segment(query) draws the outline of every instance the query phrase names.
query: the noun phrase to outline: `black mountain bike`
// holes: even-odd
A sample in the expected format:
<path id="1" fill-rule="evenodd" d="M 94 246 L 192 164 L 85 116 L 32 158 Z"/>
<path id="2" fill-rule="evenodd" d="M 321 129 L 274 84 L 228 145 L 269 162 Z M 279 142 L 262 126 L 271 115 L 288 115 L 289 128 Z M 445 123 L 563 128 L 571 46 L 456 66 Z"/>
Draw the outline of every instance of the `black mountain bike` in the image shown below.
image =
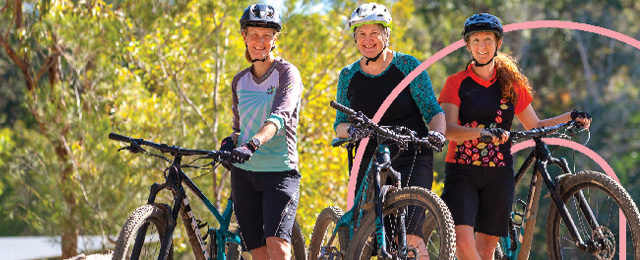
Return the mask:
<path id="1" fill-rule="evenodd" d="M 549 259 L 636 259 L 640 259 L 640 215 L 634 202 L 622 186 L 605 174 L 594 171 L 584 171 L 572 173 L 565 158 L 555 158 L 542 138 L 546 136 L 567 138 L 579 131 L 579 124 L 574 120 L 553 126 L 538 128 L 527 131 L 510 131 L 510 139 L 514 141 L 531 137 L 535 142 L 535 147 L 525 160 L 515 177 L 516 188 L 521 182 L 528 170 L 533 167 L 529 190 L 526 198 L 521 199 L 516 196 L 511 217 L 509 236 L 500 240 L 496 253 L 496 259 L 528 259 L 532 245 L 541 192 L 541 185 L 545 184 L 549 192 L 544 198 L 551 198 L 546 226 L 546 242 Z M 558 166 L 561 171 L 560 175 L 552 179 L 547 166 Z M 626 254 L 621 254 L 621 250 L 626 250 Z"/>
<path id="2" fill-rule="evenodd" d="M 111 133 L 109 139 L 128 143 L 128 145 L 119 149 L 156 157 L 165 160 L 171 164 L 164 172 L 165 182 L 161 184 L 156 183 L 152 185 L 147 204 L 136 209 L 127 220 L 118 237 L 115 247 L 113 256 L 113 260 L 134 259 L 156 259 L 160 260 L 173 259 L 173 234 L 176 227 L 178 217 L 182 218 L 195 259 L 200 260 L 210 260 L 241 259 L 241 242 L 239 233 L 229 230 L 233 212 L 232 199 L 229 198 L 224 212 L 220 213 L 217 209 L 182 170 L 182 168 L 202 168 L 209 167 L 212 171 L 221 164 L 227 161 L 231 153 L 224 151 L 194 150 L 160 144 Z M 219 224 L 219 228 L 207 228 L 204 235 L 199 230 L 210 225 L 202 222 L 195 217 L 190 206 L 185 187 L 198 199 L 215 218 Z M 295 221 L 292 236 L 293 259 L 300 260 L 306 259 L 303 236 L 299 225 Z M 159 191 L 170 190 L 173 197 L 172 205 L 155 203 Z M 161 155 L 148 152 L 142 146 L 151 147 L 161 152 L 172 154 L 173 161 Z M 182 164 L 183 156 L 200 156 L 188 164 Z M 196 161 L 205 159 L 212 161 L 204 165 L 193 165 Z"/>
<path id="3" fill-rule="evenodd" d="M 435 194 L 429 190 L 419 187 L 401 187 L 401 175 L 391 167 L 390 151 L 387 144 L 392 143 L 405 148 L 411 145 L 420 148 L 439 150 L 425 138 L 416 138 L 415 132 L 403 127 L 381 127 L 374 123 L 364 115 L 332 101 L 331 106 L 349 116 L 353 121 L 357 121 L 374 132 L 378 145 L 376 153 L 372 159 L 365 177 L 358 188 L 353 208 L 345 213 L 338 207 L 332 206 L 324 209 L 317 218 L 310 243 L 309 260 L 324 259 L 419 259 L 420 255 L 429 254 L 430 259 L 453 259 L 455 250 L 455 235 L 453 221 L 449 211 L 444 202 Z M 428 252 L 419 252 L 417 248 L 409 246 L 406 235 L 417 230 L 406 230 L 409 227 L 422 229 L 423 239 Z M 353 145 L 353 140 L 348 139 L 335 139 L 332 144 L 335 147 L 343 145 Z"/>

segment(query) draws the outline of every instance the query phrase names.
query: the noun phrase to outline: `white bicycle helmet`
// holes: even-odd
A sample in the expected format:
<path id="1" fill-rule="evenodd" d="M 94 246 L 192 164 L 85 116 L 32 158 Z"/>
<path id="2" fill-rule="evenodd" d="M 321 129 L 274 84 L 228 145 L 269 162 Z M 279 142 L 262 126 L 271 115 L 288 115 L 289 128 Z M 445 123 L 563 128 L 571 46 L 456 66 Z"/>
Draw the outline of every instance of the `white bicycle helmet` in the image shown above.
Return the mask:
<path id="1" fill-rule="evenodd" d="M 356 8 L 353 12 L 349 21 L 348 22 L 351 32 L 354 32 L 355 28 L 360 25 L 367 24 L 381 24 L 391 29 L 392 18 L 390 13 L 384 5 L 375 3 L 365 3 Z"/>

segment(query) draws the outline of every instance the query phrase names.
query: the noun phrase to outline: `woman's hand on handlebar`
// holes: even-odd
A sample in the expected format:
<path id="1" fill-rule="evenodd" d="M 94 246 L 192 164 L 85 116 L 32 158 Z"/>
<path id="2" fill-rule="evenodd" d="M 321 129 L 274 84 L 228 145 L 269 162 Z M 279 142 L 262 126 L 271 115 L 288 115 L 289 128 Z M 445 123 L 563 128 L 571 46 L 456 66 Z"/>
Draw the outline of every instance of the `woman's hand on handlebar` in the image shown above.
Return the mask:
<path id="1" fill-rule="evenodd" d="M 592 118 L 588 112 L 581 111 L 577 111 L 575 108 L 571 113 L 570 116 L 572 120 L 574 120 L 582 125 L 585 129 L 589 129 L 590 125 L 591 121 L 592 123 Z"/>
<path id="2" fill-rule="evenodd" d="M 348 134 L 351 139 L 355 141 L 357 141 L 368 137 L 373 135 L 375 133 L 370 128 L 364 127 L 360 127 L 359 125 L 355 124 L 351 124 L 348 129 Z"/>
<path id="3" fill-rule="evenodd" d="M 436 150 L 442 150 L 443 146 L 444 148 L 445 142 L 446 140 L 444 135 L 442 133 L 434 131 L 429 131 L 427 137 L 430 143 L 438 149 Z"/>
<path id="4" fill-rule="evenodd" d="M 509 131 L 505 130 L 501 128 L 487 128 L 482 130 L 481 135 L 481 141 L 486 142 L 490 142 L 502 144 L 508 141 L 510 135 Z"/>

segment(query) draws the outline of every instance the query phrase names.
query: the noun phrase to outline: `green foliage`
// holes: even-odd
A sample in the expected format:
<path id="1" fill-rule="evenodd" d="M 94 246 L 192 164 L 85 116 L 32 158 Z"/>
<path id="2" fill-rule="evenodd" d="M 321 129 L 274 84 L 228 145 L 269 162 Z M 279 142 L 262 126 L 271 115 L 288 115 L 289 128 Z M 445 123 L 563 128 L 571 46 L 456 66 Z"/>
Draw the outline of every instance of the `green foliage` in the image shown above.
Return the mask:
<path id="1" fill-rule="evenodd" d="M 215 149 L 221 139 L 231 133 L 231 81 L 234 75 L 250 65 L 244 59 L 244 45 L 237 20 L 250 1 L 181 1 L 123 0 L 119 1 L 25 1 L 20 28 L 16 24 L 13 4 L 0 13 L 1 33 L 16 54 L 29 64 L 30 74 L 38 80 L 34 91 L 27 90 L 26 76 L 4 49 L 0 55 L 0 123 L 0 172 L 0 201 L 0 235 L 48 235 L 64 233 L 65 223 L 73 222 L 81 234 L 114 236 L 130 212 L 147 201 L 148 186 L 162 180 L 163 161 L 118 151 L 119 144 L 106 138 L 111 132 L 194 149 Z M 506 33 L 502 51 L 513 53 L 536 90 L 533 105 L 541 118 L 550 117 L 577 107 L 592 113 L 594 120 L 589 147 L 607 159 L 634 198 L 640 198 L 638 160 L 638 87 L 638 50 L 609 38 L 590 33 L 557 29 L 538 29 Z M 345 150 L 329 146 L 335 135 L 332 128 L 335 113 L 327 104 L 334 99 L 339 71 L 360 57 L 345 22 L 360 2 L 339 0 L 331 1 L 296 0 L 283 2 L 284 28 L 277 42 L 276 54 L 299 68 L 304 84 L 298 132 L 302 182 L 298 218 L 308 239 L 318 213 L 328 205 L 346 206 L 347 163 Z M 463 2 L 447 1 L 384 1 L 395 19 L 390 41 L 392 50 L 412 55 L 423 61 L 445 47 L 459 40 L 463 21 L 473 13 L 490 12 L 499 16 L 504 24 L 541 19 L 553 19 L 588 23 L 612 29 L 638 39 L 640 24 L 636 15 L 640 7 L 633 1 L 616 0 L 587 4 L 570 1 L 518 1 L 508 0 Z M 470 57 L 465 49 L 459 49 L 428 68 L 436 94 L 440 92 L 447 76 L 463 69 Z M 216 206 L 223 205 L 229 193 L 228 172 L 218 170 L 195 180 Z M 434 191 L 440 195 L 442 189 L 444 152 L 435 157 L 436 181 Z M 49 57 L 58 57 L 57 70 L 45 70 Z M 185 235 L 179 233 L 178 251 L 188 251 Z M 186 173 L 196 177 L 204 172 L 194 171 Z M 47 79 L 58 75 L 53 84 Z"/>

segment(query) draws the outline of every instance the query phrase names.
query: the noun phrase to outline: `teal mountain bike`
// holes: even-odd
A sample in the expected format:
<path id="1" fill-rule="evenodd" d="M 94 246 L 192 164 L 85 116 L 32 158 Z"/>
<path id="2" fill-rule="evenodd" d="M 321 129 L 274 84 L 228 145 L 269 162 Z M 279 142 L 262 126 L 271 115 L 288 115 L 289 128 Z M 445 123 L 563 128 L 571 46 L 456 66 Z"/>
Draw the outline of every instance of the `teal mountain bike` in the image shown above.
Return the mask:
<path id="1" fill-rule="evenodd" d="M 224 151 L 194 150 L 160 144 L 111 133 L 109 139 L 129 144 L 119 149 L 156 157 L 167 161 L 170 165 L 164 172 L 165 182 L 160 184 L 156 183 L 152 185 L 147 204 L 136 209 L 127 220 L 117 239 L 113 256 L 113 260 L 135 259 L 147 259 L 170 260 L 174 258 L 173 234 L 177 226 L 178 217 L 182 219 L 193 253 L 193 259 L 202 260 L 209 260 L 242 259 L 242 251 L 240 234 L 229 229 L 232 220 L 233 206 L 232 198 L 229 198 L 226 207 L 221 214 L 218 210 L 182 170 L 182 168 L 209 168 L 214 169 L 228 160 L 231 153 Z M 190 191 L 207 209 L 219 224 L 217 228 L 208 227 L 208 223 L 200 220 L 193 214 L 186 190 Z M 299 225 L 295 221 L 292 236 L 293 259 L 300 260 L 306 259 L 303 236 Z M 171 205 L 156 202 L 157 195 L 164 190 L 170 190 L 173 198 Z M 173 157 L 173 161 L 161 155 L 148 152 L 141 146 L 147 146 L 164 153 L 170 153 Z M 183 156 L 199 156 L 189 164 L 182 164 Z M 200 160 L 212 161 L 203 165 L 193 165 Z M 200 229 L 205 229 L 202 236 Z"/>
<path id="2" fill-rule="evenodd" d="M 345 213 L 340 207 L 332 206 L 324 209 L 317 218 L 310 243 L 309 260 L 326 259 L 338 260 L 371 259 L 419 259 L 420 255 L 429 255 L 429 259 L 453 259 L 455 250 L 455 236 L 453 220 L 444 202 L 435 194 L 429 190 L 419 187 L 401 187 L 401 175 L 391 167 L 390 151 L 387 144 L 396 144 L 405 148 L 412 144 L 419 148 L 439 150 L 428 139 L 415 137 L 415 132 L 403 127 L 381 127 L 374 123 L 364 115 L 332 101 L 331 106 L 347 114 L 352 121 L 356 121 L 373 132 L 378 143 L 377 151 L 372 159 L 366 174 L 358 188 L 352 209 Z M 408 242 L 408 234 L 416 234 L 416 231 L 408 228 L 421 229 L 422 239 L 427 249 L 422 252 Z M 335 147 L 345 145 L 353 145 L 353 139 L 337 139 L 331 144 Z"/>

